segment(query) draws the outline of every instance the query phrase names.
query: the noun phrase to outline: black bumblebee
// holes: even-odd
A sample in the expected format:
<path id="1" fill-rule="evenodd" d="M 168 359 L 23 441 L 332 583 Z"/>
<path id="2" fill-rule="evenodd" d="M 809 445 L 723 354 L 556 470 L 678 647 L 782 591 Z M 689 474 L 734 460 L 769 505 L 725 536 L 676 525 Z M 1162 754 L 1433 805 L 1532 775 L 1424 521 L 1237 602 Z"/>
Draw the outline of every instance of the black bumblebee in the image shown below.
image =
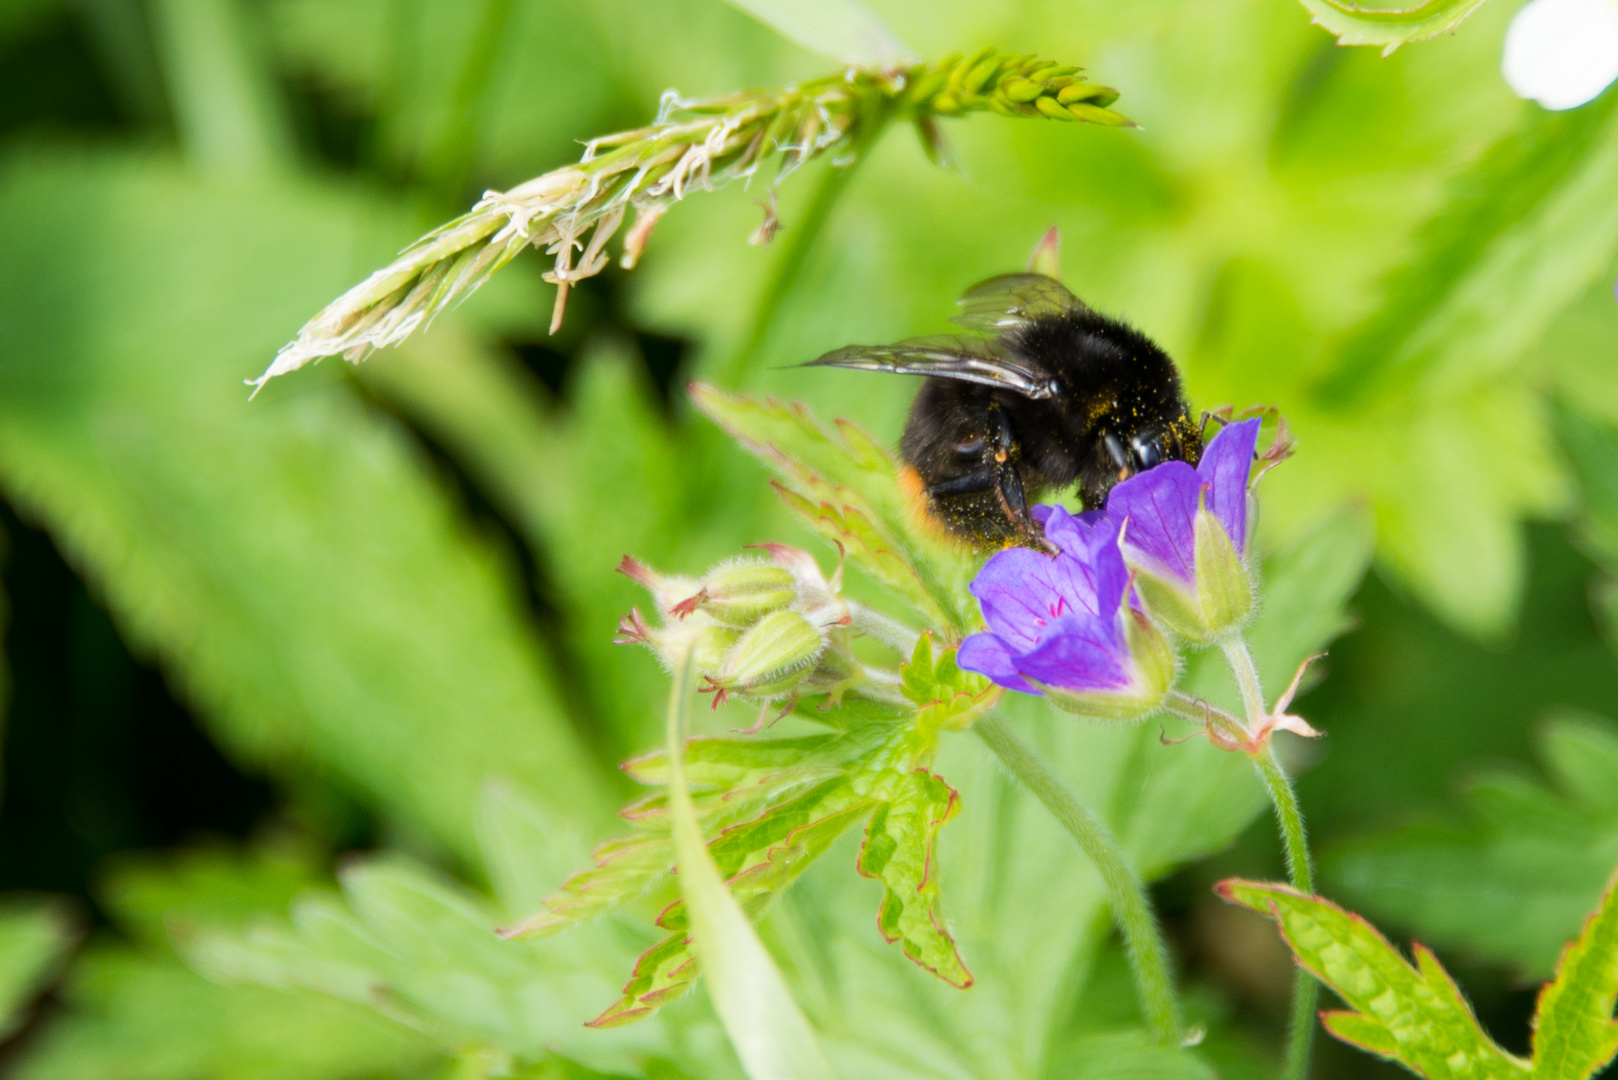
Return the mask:
<path id="1" fill-rule="evenodd" d="M 963 295 L 955 322 L 966 335 L 913 338 L 888 346 L 852 346 L 825 355 L 808 364 L 926 376 L 911 409 L 901 443 L 905 481 L 928 514 L 958 538 L 975 544 L 1038 543 L 1041 535 L 1028 510 L 1029 499 L 1075 485 L 1086 509 L 1103 507 L 1109 489 L 1120 480 L 1169 459 L 1197 464 L 1202 452 L 1201 428 L 1192 422 L 1173 360 L 1142 333 L 1090 309 L 1051 276 L 1029 273 L 997 276 L 974 286 Z"/>

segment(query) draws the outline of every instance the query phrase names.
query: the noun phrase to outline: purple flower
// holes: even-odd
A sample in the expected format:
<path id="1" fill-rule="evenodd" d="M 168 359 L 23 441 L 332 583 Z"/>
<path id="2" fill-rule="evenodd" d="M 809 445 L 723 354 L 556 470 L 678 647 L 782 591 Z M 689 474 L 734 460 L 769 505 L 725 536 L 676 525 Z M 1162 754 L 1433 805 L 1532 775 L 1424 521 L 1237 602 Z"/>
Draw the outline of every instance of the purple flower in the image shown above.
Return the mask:
<path id="1" fill-rule="evenodd" d="M 1112 489 L 1106 510 L 1107 517 L 1120 525 L 1123 556 L 1137 574 L 1136 583 L 1149 611 L 1182 636 L 1198 642 L 1208 642 L 1239 626 L 1253 611 L 1253 587 L 1245 566 L 1250 538 L 1248 482 L 1261 420 L 1256 419 L 1227 425 L 1208 446 L 1197 469 L 1182 462 L 1168 462 L 1129 478 Z"/>
<path id="2" fill-rule="evenodd" d="M 1107 719 L 1136 719 L 1156 710 L 1173 681 L 1176 660 L 1166 641 L 1145 616 L 1124 604 L 1130 576 L 1118 546 L 1118 525 L 1098 512 L 1075 517 L 1059 507 L 1037 507 L 1033 513 L 1044 525 L 1047 539 L 1060 550 L 1055 556 L 1025 548 L 1011 548 L 993 556 L 971 584 L 990 629 L 967 637 L 955 658 L 960 668 L 983 674 L 1002 687 L 1024 693 L 1043 693 L 1066 711 Z"/>

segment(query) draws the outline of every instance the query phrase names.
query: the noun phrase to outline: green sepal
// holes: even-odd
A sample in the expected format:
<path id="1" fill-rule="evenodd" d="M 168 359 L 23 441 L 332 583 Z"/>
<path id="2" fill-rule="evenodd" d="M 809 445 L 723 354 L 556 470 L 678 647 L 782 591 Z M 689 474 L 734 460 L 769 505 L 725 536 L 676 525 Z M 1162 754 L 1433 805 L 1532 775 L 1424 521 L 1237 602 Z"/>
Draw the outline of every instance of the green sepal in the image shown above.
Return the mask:
<path id="1" fill-rule="evenodd" d="M 1214 638 L 1238 628 L 1250 618 L 1254 607 L 1252 582 L 1244 565 L 1224 527 L 1203 503 L 1194 520 L 1194 561 L 1197 586 L 1206 638 Z"/>
<path id="2" fill-rule="evenodd" d="M 1503 1050 L 1486 1035 L 1455 984 L 1428 949 L 1416 944 L 1414 967 L 1367 921 L 1317 896 L 1307 896 L 1285 885 L 1228 879 L 1218 884 L 1218 892 L 1227 900 L 1275 919 L 1298 962 L 1337 993 L 1354 1012 L 1322 1014 L 1322 1022 L 1337 1037 L 1401 1064 L 1429 1080 L 1529 1080 L 1529 1064 Z"/>

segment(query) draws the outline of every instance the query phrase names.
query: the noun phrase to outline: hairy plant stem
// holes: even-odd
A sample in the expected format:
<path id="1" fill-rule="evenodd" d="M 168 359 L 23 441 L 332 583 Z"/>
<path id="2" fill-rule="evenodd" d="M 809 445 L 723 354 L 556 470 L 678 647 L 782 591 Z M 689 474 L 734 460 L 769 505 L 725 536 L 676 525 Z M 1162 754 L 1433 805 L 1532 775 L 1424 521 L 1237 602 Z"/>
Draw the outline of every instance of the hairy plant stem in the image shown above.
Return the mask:
<path id="1" fill-rule="evenodd" d="M 889 115 L 885 112 L 873 119 L 855 135 L 851 149 L 852 160 L 840 166 L 835 161 L 828 163 L 810 200 L 798 221 L 782 229 L 785 235 L 753 313 L 746 333 L 739 345 L 725 360 L 716 380 L 720 385 L 734 389 L 743 388 L 757 367 L 759 355 L 774 325 L 782 303 L 795 284 L 815 241 L 823 230 L 832 210 L 847 188 L 855 173 L 888 125 Z"/>
<path id="2" fill-rule="evenodd" d="M 1106 887 L 1115 918 L 1125 937 L 1126 949 L 1144 1012 L 1160 1041 L 1178 1044 L 1183 1034 L 1183 1022 L 1172 979 L 1166 946 L 1141 880 L 1127 860 L 1107 827 L 1092 810 L 1082 805 L 1040 759 L 998 718 L 990 714 L 974 723 L 974 730 L 1019 780 L 1044 804 L 1097 868 Z"/>
<path id="3" fill-rule="evenodd" d="M 1284 853 L 1292 886 L 1306 894 L 1314 893 L 1313 874 L 1304 819 L 1290 781 L 1277 760 L 1271 739 L 1264 739 L 1260 748 L 1249 753 L 1270 797 L 1282 837 Z M 1289 1032 L 1282 1073 L 1284 1080 L 1303 1080 L 1307 1075 L 1314 1030 L 1318 985 L 1314 977 L 1300 967 L 1297 973 Z M 1249 730 L 1258 731 L 1268 714 L 1255 664 L 1243 637 L 1232 633 L 1218 642 L 1244 699 Z"/>

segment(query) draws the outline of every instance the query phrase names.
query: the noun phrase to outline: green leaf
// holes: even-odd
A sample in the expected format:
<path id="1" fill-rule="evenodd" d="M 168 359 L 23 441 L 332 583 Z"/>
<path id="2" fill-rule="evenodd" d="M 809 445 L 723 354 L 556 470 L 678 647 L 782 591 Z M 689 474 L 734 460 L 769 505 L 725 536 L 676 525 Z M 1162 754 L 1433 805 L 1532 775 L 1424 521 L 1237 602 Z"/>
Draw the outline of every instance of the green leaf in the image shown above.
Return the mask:
<path id="1" fill-rule="evenodd" d="M 1456 985 L 1425 946 L 1414 945 L 1417 966 L 1413 967 L 1368 922 L 1321 898 L 1308 896 L 1282 885 L 1227 879 L 1217 889 L 1226 900 L 1274 918 L 1298 961 L 1330 987 L 1355 1011 L 1324 1013 L 1321 1021 L 1339 1039 L 1400 1063 L 1430 1080 L 1509 1080 L 1529 1077 L 1529 1065 L 1503 1051 L 1484 1033 Z"/>
<path id="2" fill-rule="evenodd" d="M 1383 8 L 1365 7 L 1342 0 L 1301 0 L 1314 21 L 1337 36 L 1339 45 L 1379 45 L 1385 57 L 1404 43 L 1431 38 L 1453 30 L 1482 4 L 1485 0 L 1426 0 L 1405 8 Z"/>
<path id="3" fill-rule="evenodd" d="M 975 673 L 962 671 L 955 662 L 956 648 L 948 648 L 935 658 L 932 633 L 920 635 L 911 659 L 900 667 L 901 689 L 906 698 L 914 703 L 918 709 L 917 724 L 920 731 L 933 732 L 966 727 L 1000 698 L 1001 693 L 988 679 Z"/>
<path id="4" fill-rule="evenodd" d="M 900 943 L 906 956 L 952 985 L 966 989 L 973 981 L 942 918 L 937 863 L 937 832 L 957 813 L 960 804 L 956 792 L 938 777 L 922 768 L 887 780 L 883 801 L 872 815 L 858 863 L 860 874 L 880 880 L 886 889 L 877 922 L 884 940 Z"/>
<path id="5" fill-rule="evenodd" d="M 1535 1080 L 1585 1080 L 1606 1065 L 1618 1051 L 1618 1024 L 1613 1021 L 1614 1004 L 1618 999 L 1618 904 L 1615 900 L 1615 884 L 1610 882 L 1598 908 L 1588 919 L 1580 936 L 1564 950 L 1554 980 L 1542 990 L 1535 1015 L 1533 1074 Z M 1609 797 L 1617 789 L 1607 788 Z"/>
<path id="6" fill-rule="evenodd" d="M 1436 945 L 1463 949 L 1508 963 L 1534 978 L 1548 975 L 1561 948 L 1599 897 L 1618 858 L 1618 790 L 1618 730 L 1606 720 L 1563 712 L 1544 726 L 1540 750 L 1554 782 L 1553 789 L 1514 774 L 1487 774 L 1473 781 L 1465 795 L 1470 819 L 1462 826 L 1421 824 L 1362 839 L 1338 849 L 1325 862 L 1326 877 L 1362 908 L 1415 929 Z"/>
<path id="7" fill-rule="evenodd" d="M 30 1080 L 71 1080 L 91 1076 L 139 1080 L 192 1080 L 203 1076 L 229 1080 L 356 1080 L 360 1077 L 417 1075 L 440 1066 L 440 1054 L 422 1035 L 379 1017 L 369 1003 L 352 1004 L 300 990 L 294 992 L 212 982 L 180 964 L 170 943 L 191 941 L 198 933 L 227 933 L 283 907 L 289 895 L 316 880 L 308 853 L 280 850 L 249 851 L 212 845 L 169 856 L 125 857 L 112 864 L 98 892 L 103 908 L 134 945 L 100 939 L 83 952 L 58 994 L 66 1007 L 41 1027 L 10 1074 Z"/>
<path id="8" fill-rule="evenodd" d="M 880 70 L 911 64 L 917 61 L 914 53 L 897 38 L 881 17 L 859 0 L 728 0 L 735 6 L 807 49 L 848 64 Z"/>
<path id="9" fill-rule="evenodd" d="M 9 896 L 0 901 L 0 1038 L 8 1037 L 20 1027 L 34 998 L 54 977 L 81 934 L 70 910 L 61 901 L 51 898 L 29 898 Z"/>
<path id="10" fill-rule="evenodd" d="M 147 157 L 76 154 L 13 157 L 0 176 L 0 322 L 18 327 L 0 357 L 0 482 L 19 510 L 49 528 L 66 556 L 100 593 L 132 647 L 159 660 L 237 762 L 278 772 L 320 768 L 419 837 L 465 853 L 475 850 L 471 813 L 486 780 L 505 775 L 585 817 L 606 811 L 602 774 L 572 728 L 526 620 L 511 568 L 470 527 L 411 438 L 339 382 L 247 402 L 239 383 L 331 282 L 346 279 L 350 243 L 365 251 L 389 230 L 351 202 L 310 190 L 214 186 Z M 72 309 L 74 333 L 39 324 L 28 312 Z M 79 211 L 84 204 L 104 207 L 93 225 Z"/>
<path id="11" fill-rule="evenodd" d="M 833 1074 L 816 1038 L 738 900 L 728 890 L 707 846 L 684 779 L 681 761 L 693 691 L 689 661 L 671 686 L 666 742 L 669 758 L 672 829 L 681 870 L 679 881 L 692 937 L 701 956 L 709 993 L 732 1044 L 751 1080 L 829 1080 Z"/>
<path id="12" fill-rule="evenodd" d="M 850 539 L 849 554 L 879 581 L 890 586 L 937 625 L 962 632 L 975 621 L 975 606 L 964 588 L 976 564 L 966 549 L 929 534 L 930 527 L 906 503 L 897 462 L 865 433 L 847 420 L 836 421 L 836 435 L 829 434 L 803 406 L 738 397 L 699 383 L 691 389 L 697 407 L 778 473 L 795 499 L 788 499 L 811 524 L 834 539 Z"/>

